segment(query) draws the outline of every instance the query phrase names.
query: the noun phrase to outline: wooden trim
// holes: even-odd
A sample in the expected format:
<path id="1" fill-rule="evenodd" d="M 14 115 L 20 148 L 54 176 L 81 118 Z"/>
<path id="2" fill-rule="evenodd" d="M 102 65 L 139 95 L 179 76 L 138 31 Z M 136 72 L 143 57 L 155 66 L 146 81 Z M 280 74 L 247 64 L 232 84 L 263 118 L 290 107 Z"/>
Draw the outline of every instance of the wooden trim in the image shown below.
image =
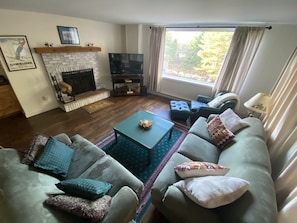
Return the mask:
<path id="1" fill-rule="evenodd" d="M 84 52 L 100 52 L 101 50 L 101 48 L 99 47 L 89 47 L 71 46 L 68 46 L 64 47 L 42 47 L 34 48 L 35 52 L 40 54 L 53 53 L 67 53 Z"/>

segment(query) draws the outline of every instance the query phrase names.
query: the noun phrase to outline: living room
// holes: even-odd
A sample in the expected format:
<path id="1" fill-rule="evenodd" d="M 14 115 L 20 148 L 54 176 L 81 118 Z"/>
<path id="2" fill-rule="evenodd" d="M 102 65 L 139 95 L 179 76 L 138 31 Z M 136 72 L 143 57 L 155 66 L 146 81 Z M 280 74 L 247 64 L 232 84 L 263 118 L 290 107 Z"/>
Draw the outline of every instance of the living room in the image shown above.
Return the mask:
<path id="1" fill-rule="evenodd" d="M 56 96 L 43 62 L 41 55 L 35 52 L 34 48 L 43 47 L 46 42 L 52 43 L 54 47 L 61 47 L 57 26 L 77 27 L 80 41 L 80 46 L 84 47 L 90 44 L 101 49 L 98 55 L 100 79 L 104 88 L 111 90 L 112 86 L 109 69 L 108 60 L 108 53 L 113 52 L 122 52 L 141 53 L 145 54 L 144 73 L 148 73 L 150 41 L 151 26 L 156 24 L 143 22 L 131 23 L 120 23 L 82 18 L 79 16 L 69 16 L 37 12 L 6 8 L 0 8 L 0 15 L 1 35 L 5 36 L 10 35 L 26 35 L 37 68 L 12 72 L 8 70 L 4 58 L 0 57 L 1 63 L 4 69 L 4 76 L 8 79 L 21 106 L 24 116 L 29 119 L 34 118 L 38 119 L 37 116 L 53 110 L 59 107 Z M 258 92 L 262 92 L 271 93 L 281 74 L 283 69 L 297 45 L 297 21 L 269 20 L 260 19 L 256 17 L 247 21 L 227 20 L 222 23 L 211 20 L 211 24 L 219 25 L 230 24 L 235 25 L 259 25 L 257 24 L 273 26 L 271 30 L 266 29 L 255 57 L 248 72 L 247 77 L 239 94 L 241 100 L 240 107 L 238 111 L 242 116 L 246 116 L 246 109 L 242 104 Z M 183 83 L 164 78 L 163 82 L 159 93 L 168 97 L 179 98 L 190 101 L 195 99 L 198 94 L 211 95 L 211 88 L 203 86 L 198 86 L 192 83 Z M 148 80 L 148 76 L 144 74 L 144 83 L 147 84 Z M 204 21 L 200 24 L 204 25 L 208 23 Z M 289 9 L 284 7 L 284 11 Z M 258 15 L 262 13 L 255 13 Z"/>
<path id="2" fill-rule="evenodd" d="M 55 47 L 61 46 L 57 29 L 57 25 L 77 27 L 81 46 L 85 46 L 89 43 L 93 43 L 94 46 L 101 47 L 101 52 L 98 53 L 100 74 L 105 88 L 111 89 L 111 83 L 108 64 L 108 58 L 107 54 L 111 52 L 123 52 L 142 53 L 148 55 L 149 47 L 150 25 L 140 24 L 121 25 L 56 15 L 36 13 L 23 11 L 14 11 L 1 9 L 1 31 L 2 35 L 26 35 L 31 48 L 32 53 L 37 68 L 33 69 L 10 72 L 6 69 L 6 74 L 27 118 L 58 107 L 56 99 L 47 73 L 45 69 L 40 55 L 34 52 L 34 47 L 43 47 L 45 42 L 53 43 Z M 277 24 L 272 24 L 272 29 L 265 31 L 263 38 L 258 51 L 249 71 L 247 79 L 239 95 L 243 103 L 258 92 L 264 92 L 269 93 L 278 78 L 285 63 L 293 51 L 296 45 L 296 24 Z M 165 80 L 161 90 L 164 94 L 173 95 L 173 96 L 190 100 L 195 98 L 197 94 L 210 94 L 209 87 L 205 88 L 195 85 L 186 86 L 171 80 Z M 146 74 L 148 70 L 148 57 L 145 56 L 144 70 Z M 1 58 L 2 65 L 5 68 L 5 61 Z M 144 84 L 147 80 L 147 75 L 145 75 Z M 4 21 L 10 21 L 9 26 Z M 242 104 L 240 111 L 244 111 Z"/>

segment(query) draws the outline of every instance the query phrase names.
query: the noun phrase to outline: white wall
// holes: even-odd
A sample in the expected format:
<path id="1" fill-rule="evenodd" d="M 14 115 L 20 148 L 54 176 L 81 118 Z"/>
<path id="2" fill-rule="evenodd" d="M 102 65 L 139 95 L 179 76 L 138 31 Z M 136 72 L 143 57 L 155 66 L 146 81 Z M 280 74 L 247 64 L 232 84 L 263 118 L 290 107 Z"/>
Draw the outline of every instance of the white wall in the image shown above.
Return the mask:
<path id="1" fill-rule="evenodd" d="M 57 30 L 57 25 L 74 27 L 78 28 L 79 37 L 81 46 L 85 46 L 88 43 L 93 43 L 94 45 L 103 48 L 99 55 L 100 73 L 107 88 L 111 89 L 111 84 L 108 63 L 107 52 L 118 52 L 123 50 L 124 43 L 123 42 L 124 26 L 111 24 L 75 18 L 53 15 L 18 11 L 4 10 L 0 10 L 0 26 L 1 28 L 0 35 L 26 35 L 37 67 L 37 69 L 9 72 L 6 66 L 2 56 L 0 58 L 2 65 L 22 107 L 26 117 L 30 117 L 55 108 L 58 106 L 54 93 L 40 56 L 34 52 L 34 47 L 43 47 L 45 42 L 53 43 L 56 47 L 61 45 Z"/>

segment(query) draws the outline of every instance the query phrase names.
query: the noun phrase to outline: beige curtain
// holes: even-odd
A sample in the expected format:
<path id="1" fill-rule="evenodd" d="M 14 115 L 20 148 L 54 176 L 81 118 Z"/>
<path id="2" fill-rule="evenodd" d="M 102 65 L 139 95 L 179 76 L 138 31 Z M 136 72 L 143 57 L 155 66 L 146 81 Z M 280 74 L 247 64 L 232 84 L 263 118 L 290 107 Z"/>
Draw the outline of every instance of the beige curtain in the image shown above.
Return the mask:
<path id="1" fill-rule="evenodd" d="M 272 171 L 272 176 L 274 180 L 279 212 L 279 223 L 287 223 L 294 222 L 297 218 L 297 136 L 297 59 L 297 48 L 296 48 L 282 72 L 280 78 L 277 83 L 271 94 L 272 100 L 272 108 L 269 114 L 265 116 L 263 120 L 267 135 L 267 143 L 271 157 Z"/>
<path id="2" fill-rule="evenodd" d="M 225 90 L 236 93 L 240 93 L 239 92 L 244 82 L 251 64 L 253 60 L 261 40 L 264 33 L 265 27 L 237 27 L 233 36 L 230 46 L 228 50 L 223 64 L 220 71 L 217 79 L 213 88 L 212 93 L 214 95 L 221 90 Z"/>
<path id="3" fill-rule="evenodd" d="M 149 63 L 148 82 L 148 90 L 152 91 L 153 92 L 159 92 L 160 86 L 159 86 L 162 67 L 163 61 L 162 63 L 163 58 L 162 55 L 163 55 L 165 36 L 165 27 L 152 27 L 151 29 L 150 44 Z"/>
<path id="4" fill-rule="evenodd" d="M 272 160 L 278 159 L 276 158 L 283 152 L 279 150 L 287 140 L 290 135 L 296 130 L 297 120 L 297 47 L 282 72 L 280 78 L 271 95 L 272 99 L 272 107 L 270 112 L 263 120 L 264 124 L 267 134 L 267 144 L 269 148 Z M 295 134 L 295 140 L 297 140 L 297 136 Z"/>

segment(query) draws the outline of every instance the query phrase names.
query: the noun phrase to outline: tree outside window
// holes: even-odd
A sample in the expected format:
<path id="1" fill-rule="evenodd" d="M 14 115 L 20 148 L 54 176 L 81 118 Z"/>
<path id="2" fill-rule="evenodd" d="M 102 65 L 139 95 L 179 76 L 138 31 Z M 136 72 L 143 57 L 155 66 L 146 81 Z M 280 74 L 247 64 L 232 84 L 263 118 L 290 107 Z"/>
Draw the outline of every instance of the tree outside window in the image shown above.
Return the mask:
<path id="1" fill-rule="evenodd" d="M 165 45 L 162 76 L 164 77 L 192 81 L 213 85 L 217 77 L 232 38 L 235 29 L 217 30 L 176 30 L 169 30 L 166 31 Z"/>

